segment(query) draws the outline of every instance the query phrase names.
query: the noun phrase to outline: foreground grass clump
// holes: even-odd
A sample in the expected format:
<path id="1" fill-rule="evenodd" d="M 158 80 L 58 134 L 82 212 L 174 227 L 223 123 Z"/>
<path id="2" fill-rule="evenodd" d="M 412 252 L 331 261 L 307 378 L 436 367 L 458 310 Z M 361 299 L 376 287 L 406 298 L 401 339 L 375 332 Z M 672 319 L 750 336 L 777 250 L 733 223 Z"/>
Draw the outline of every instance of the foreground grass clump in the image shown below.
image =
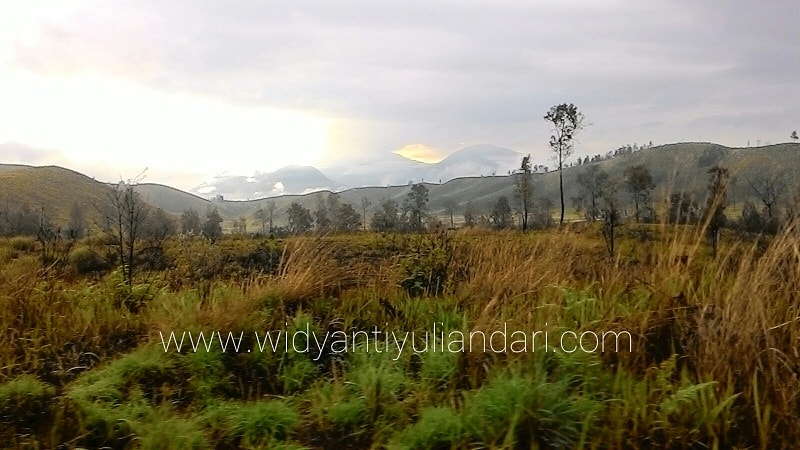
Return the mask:
<path id="1" fill-rule="evenodd" d="M 715 257 L 706 246 L 701 228 L 633 225 L 621 230 L 615 257 L 608 257 L 597 227 L 583 225 L 530 233 L 468 231 L 419 235 L 370 234 L 259 241 L 239 238 L 212 243 L 196 240 L 168 242 L 165 269 L 141 274 L 132 287 L 121 284 L 116 270 L 82 267 L 62 272 L 41 269 L 35 242 L 2 241 L 0 249 L 0 411 L 0 441 L 11 447 L 210 448 L 732 448 L 788 448 L 800 440 L 800 412 L 797 301 L 800 296 L 800 255 L 797 232 L 790 229 L 766 242 L 725 238 Z M 485 335 L 489 350 L 441 351 L 451 333 Z M 203 344 L 164 348 L 164 335 L 205 332 Z M 508 347 L 497 331 L 539 334 L 521 352 Z M 391 340 L 363 341 L 373 331 L 412 336 L 403 348 L 375 346 Z M 316 341 L 329 333 L 360 333 L 362 341 L 342 346 Z M 291 340 L 293 347 L 257 345 L 269 332 Z M 242 339 L 236 350 L 219 346 L 229 333 Z"/>

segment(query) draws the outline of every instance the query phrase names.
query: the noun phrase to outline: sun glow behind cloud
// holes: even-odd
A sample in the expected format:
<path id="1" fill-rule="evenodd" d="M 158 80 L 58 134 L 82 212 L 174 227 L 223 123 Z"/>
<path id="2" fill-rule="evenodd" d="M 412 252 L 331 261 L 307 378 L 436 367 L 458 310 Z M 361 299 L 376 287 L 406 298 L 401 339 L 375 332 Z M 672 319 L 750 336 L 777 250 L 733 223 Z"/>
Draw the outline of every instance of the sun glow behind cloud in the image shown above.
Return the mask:
<path id="1" fill-rule="evenodd" d="M 224 163 L 225 170 L 248 173 L 258 170 L 273 170 L 288 164 L 310 164 L 319 159 L 327 149 L 328 120 L 303 113 L 260 107 L 239 106 L 200 96 L 177 93 L 167 93 L 108 77 L 85 73 L 70 76 L 36 75 L 24 71 L 0 70 L 0 99 L 0 141 L 22 142 L 34 147 L 63 150 L 72 162 L 126 166 L 135 171 L 148 167 L 172 168 L 187 172 L 212 172 L 220 170 Z"/>
<path id="2" fill-rule="evenodd" d="M 442 157 L 439 151 L 423 144 L 408 144 L 393 152 L 396 154 L 417 161 L 428 163 L 435 163 L 441 160 Z"/>

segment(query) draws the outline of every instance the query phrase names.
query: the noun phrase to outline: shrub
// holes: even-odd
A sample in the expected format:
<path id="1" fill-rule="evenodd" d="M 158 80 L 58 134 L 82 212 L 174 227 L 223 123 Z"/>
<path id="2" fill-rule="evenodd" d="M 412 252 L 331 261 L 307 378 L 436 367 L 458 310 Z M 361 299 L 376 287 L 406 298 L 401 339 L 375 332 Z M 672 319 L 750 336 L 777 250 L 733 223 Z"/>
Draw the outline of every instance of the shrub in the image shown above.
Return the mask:
<path id="1" fill-rule="evenodd" d="M 295 429 L 299 425 L 300 419 L 298 412 L 290 405 L 282 401 L 275 400 L 250 403 L 224 402 L 210 408 L 204 415 L 203 422 L 221 442 L 231 445 L 242 447 L 268 446 L 277 440 L 285 440 Z"/>
<path id="2" fill-rule="evenodd" d="M 404 447 L 410 450 L 421 449 L 447 450 L 448 449 L 465 447 L 465 432 L 461 417 L 457 412 L 445 407 L 428 407 L 422 411 L 420 418 L 415 424 L 403 431 L 400 437 L 400 441 Z"/>
<path id="3" fill-rule="evenodd" d="M 29 430 L 34 429 L 44 421 L 49 421 L 51 410 L 55 395 L 55 389 L 51 386 L 40 381 L 32 375 L 23 375 L 0 386 L 0 436 L 2 436 L 3 425 L 9 425 L 20 430 Z"/>
<path id="4" fill-rule="evenodd" d="M 83 274 L 99 273 L 107 271 L 110 267 L 106 261 L 89 247 L 85 246 L 78 246 L 70 254 L 68 260 L 69 264 L 76 269 L 78 273 Z"/>
<path id="5" fill-rule="evenodd" d="M 12 249 L 21 252 L 32 253 L 37 250 L 37 243 L 35 239 L 28 237 L 17 236 L 10 239 L 9 243 Z"/>
<path id="6" fill-rule="evenodd" d="M 542 377 L 531 377 L 514 374 L 497 376 L 469 398 L 465 410 L 466 426 L 473 438 L 490 447 L 498 446 L 520 448 L 540 447 L 547 448 L 573 448 L 577 445 L 586 422 L 596 411 L 597 405 L 591 400 L 571 395 L 568 389 L 569 378 L 550 383 Z"/>

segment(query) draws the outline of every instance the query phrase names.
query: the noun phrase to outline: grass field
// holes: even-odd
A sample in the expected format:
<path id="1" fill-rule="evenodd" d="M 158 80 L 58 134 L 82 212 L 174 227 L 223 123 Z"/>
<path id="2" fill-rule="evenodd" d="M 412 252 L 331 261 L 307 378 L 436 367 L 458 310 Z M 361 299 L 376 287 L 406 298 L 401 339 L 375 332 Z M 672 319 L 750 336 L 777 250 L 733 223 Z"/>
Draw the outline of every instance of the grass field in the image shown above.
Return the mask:
<path id="1" fill-rule="evenodd" d="M 75 248 L 65 267 L 42 269 L 36 243 L 21 237 L 0 241 L 0 442 L 8 448 L 395 448 L 399 449 L 514 448 L 791 448 L 800 438 L 799 370 L 800 241 L 794 229 L 769 240 L 726 236 L 715 259 L 695 227 L 624 225 L 616 256 L 608 257 L 597 226 L 579 222 L 563 229 L 527 233 L 465 230 L 416 235 L 366 233 L 346 236 L 300 237 L 286 240 L 224 239 L 216 243 L 176 238 L 166 243 L 164 269 L 141 270 L 134 286 L 124 285 L 118 270 L 90 263 L 100 244 L 87 241 Z M 193 347 L 201 331 L 208 340 Z"/>

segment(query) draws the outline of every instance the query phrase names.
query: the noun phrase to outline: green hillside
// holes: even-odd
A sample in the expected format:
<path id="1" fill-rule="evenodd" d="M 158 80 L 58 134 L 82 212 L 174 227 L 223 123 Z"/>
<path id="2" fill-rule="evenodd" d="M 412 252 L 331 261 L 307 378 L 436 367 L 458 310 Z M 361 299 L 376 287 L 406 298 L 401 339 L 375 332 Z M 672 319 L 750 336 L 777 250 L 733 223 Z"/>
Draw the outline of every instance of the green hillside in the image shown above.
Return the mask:
<path id="1" fill-rule="evenodd" d="M 752 197 L 750 183 L 777 175 L 785 182 L 787 194 L 795 190 L 800 168 L 800 144 L 790 143 L 748 148 L 732 148 L 710 143 L 678 143 L 655 147 L 593 163 L 566 168 L 564 172 L 565 198 L 569 200 L 577 194 L 576 177 L 590 165 L 597 165 L 609 174 L 611 178 L 621 180 L 626 167 L 642 164 L 649 168 L 656 183 L 655 195 L 658 200 L 671 192 L 690 191 L 702 197 L 706 187 L 706 171 L 715 164 L 729 168 L 733 177 L 729 199 L 738 203 Z M 58 167 L 34 167 L 0 164 L 0 200 L 37 208 L 43 207 L 57 217 L 64 218 L 73 203 L 78 203 L 88 211 L 106 198 L 108 186 L 71 170 Z M 211 201 L 168 186 L 148 183 L 136 187 L 147 202 L 177 216 L 191 207 L 202 215 L 214 206 L 227 221 L 244 216 L 254 222 L 255 211 L 271 202 L 275 204 L 275 223 L 280 226 L 286 222 L 285 211 L 295 201 L 312 210 L 325 191 L 302 195 L 289 195 L 249 201 Z M 470 200 L 483 212 L 488 212 L 499 195 L 513 196 L 513 179 L 508 176 L 458 178 L 442 184 L 426 183 L 430 193 L 429 209 L 439 215 L 448 202 L 456 203 L 458 215 Z M 353 188 L 339 193 L 341 200 L 353 204 L 360 213 L 362 197 L 370 200 L 369 217 L 385 198 L 402 202 L 411 187 L 407 186 Z M 535 175 L 534 189 L 536 196 L 550 199 L 554 204 L 558 203 L 558 172 Z"/>

